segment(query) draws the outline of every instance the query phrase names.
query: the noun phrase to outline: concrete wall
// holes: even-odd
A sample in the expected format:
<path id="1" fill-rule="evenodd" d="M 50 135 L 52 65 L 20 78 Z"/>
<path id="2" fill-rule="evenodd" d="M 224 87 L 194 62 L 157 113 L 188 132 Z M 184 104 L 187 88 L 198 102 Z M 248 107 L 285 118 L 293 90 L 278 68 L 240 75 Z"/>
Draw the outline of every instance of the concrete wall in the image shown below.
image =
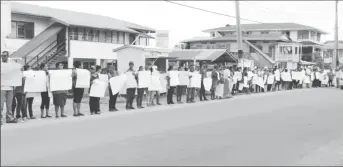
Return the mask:
<path id="1" fill-rule="evenodd" d="M 74 40 L 70 40 L 70 57 L 74 58 L 97 59 L 116 59 L 116 55 L 117 54 L 113 53 L 113 49 L 123 46 L 123 44 L 103 43 L 99 42 L 81 41 Z"/>

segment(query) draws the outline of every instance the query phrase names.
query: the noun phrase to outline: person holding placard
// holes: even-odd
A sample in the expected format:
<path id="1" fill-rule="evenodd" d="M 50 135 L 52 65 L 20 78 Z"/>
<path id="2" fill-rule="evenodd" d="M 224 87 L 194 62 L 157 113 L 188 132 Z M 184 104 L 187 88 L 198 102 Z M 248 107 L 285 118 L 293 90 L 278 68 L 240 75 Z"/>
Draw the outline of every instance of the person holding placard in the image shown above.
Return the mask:
<path id="1" fill-rule="evenodd" d="M 201 74 L 201 81 L 200 96 L 200 101 L 208 101 L 207 97 L 206 96 L 206 92 L 204 84 L 204 79 L 207 78 L 207 66 L 206 64 L 202 64 L 204 65 L 202 66 L 200 74 Z"/>
<path id="2" fill-rule="evenodd" d="M 110 95 L 109 102 L 109 110 L 110 112 L 117 111 L 119 110 L 115 108 L 117 107 L 116 106 L 117 98 L 119 94 L 119 92 L 113 95 L 113 94 L 110 84 L 109 87 L 109 97 Z M 119 76 L 119 74 L 114 68 L 110 68 L 109 71 L 108 75 L 110 80 L 112 78 L 118 76 Z"/>
<path id="3" fill-rule="evenodd" d="M 267 78 L 267 90 L 269 93 L 272 89 L 272 87 L 275 83 L 275 76 L 273 72 L 271 71 L 269 71 Z"/>
<path id="4" fill-rule="evenodd" d="M 11 113 L 12 107 L 14 88 L 15 87 L 11 86 L 1 85 L 1 126 L 3 123 L 3 109 L 5 101 L 6 103 L 6 122 L 9 123 L 17 123 L 17 121 L 14 117 L 12 111 Z M 1 55 L 1 65 L 2 67 L 4 63 L 10 63 L 9 54 L 7 51 L 3 51 Z"/>
<path id="5" fill-rule="evenodd" d="M 335 77 L 335 74 L 334 74 L 332 69 L 330 69 L 330 70 L 327 75 L 328 75 L 329 80 L 328 81 L 329 87 L 333 87 L 333 81 Z"/>
<path id="6" fill-rule="evenodd" d="M 142 109 L 140 108 L 144 108 L 142 105 L 144 92 L 145 88 L 146 87 L 140 88 L 142 87 L 137 87 L 137 99 L 136 97 L 137 104 L 137 108 Z M 140 66 L 138 72 L 139 75 L 139 73 L 140 71 L 144 71 L 144 67 L 142 66 Z M 136 81 L 137 79 L 137 83 L 139 86 L 139 76 L 138 74 L 137 76 Z"/>
<path id="7" fill-rule="evenodd" d="M 181 104 L 182 102 L 182 96 L 185 91 L 187 87 L 187 85 L 183 85 L 179 84 L 181 85 L 177 85 L 176 89 L 177 91 L 177 103 Z M 183 65 L 179 67 L 178 71 L 183 72 L 181 71 L 185 71 L 185 69 Z M 183 73 L 179 73 L 179 75 L 181 74 Z M 181 78 L 180 79 L 181 81 Z"/>
<path id="8" fill-rule="evenodd" d="M 170 73 L 173 71 L 175 71 L 174 67 L 172 64 L 170 67 L 169 65 L 168 71 L 166 76 L 167 84 L 167 104 L 176 104 L 173 101 L 173 97 L 174 91 L 177 85 L 171 85 L 172 81 L 171 83 L 171 79 L 175 79 L 170 77 L 172 77 Z"/>
<path id="9" fill-rule="evenodd" d="M 280 91 L 281 79 L 281 77 L 280 68 L 276 68 L 274 69 L 275 79 L 275 90 Z"/>
<path id="10" fill-rule="evenodd" d="M 187 103 L 194 103 L 195 101 L 194 102 L 195 89 L 196 88 L 192 87 L 191 82 L 191 78 L 192 78 L 195 71 L 194 66 L 195 65 L 190 65 L 189 70 L 189 77 L 190 81 L 189 79 L 190 82 L 188 87 L 187 88 Z"/>
<path id="11" fill-rule="evenodd" d="M 61 91 L 53 91 L 53 103 L 55 107 L 55 117 L 58 118 L 59 118 L 59 114 L 58 113 L 60 108 L 61 113 L 61 117 L 67 117 L 64 113 L 64 107 L 66 103 L 67 99 L 67 95 L 68 91 L 67 90 L 63 90 Z M 64 69 L 63 63 L 59 62 L 55 64 L 56 68 L 61 70 Z"/>
<path id="12" fill-rule="evenodd" d="M 211 100 L 213 100 L 216 98 L 215 91 L 216 93 L 216 88 L 218 84 L 219 78 L 219 73 L 216 71 L 218 71 L 218 67 L 219 66 L 215 65 L 212 71 L 211 76 L 212 81 L 211 94 Z"/>
<path id="13" fill-rule="evenodd" d="M 50 99 L 49 91 L 50 91 L 49 83 L 50 81 L 50 75 L 48 70 L 48 66 L 46 64 L 42 63 L 40 66 L 40 70 L 43 70 L 45 73 L 47 78 L 46 82 L 46 91 L 42 92 L 41 93 L 41 103 L 40 107 L 41 111 L 41 118 L 50 118 L 51 116 L 49 115 Z M 45 112 L 44 114 L 44 110 L 45 108 Z"/>
<path id="14" fill-rule="evenodd" d="M 79 116 L 84 116 L 84 114 L 80 112 L 82 97 L 83 99 L 84 89 L 85 88 L 76 88 L 77 77 L 77 73 L 76 71 L 81 68 L 81 62 L 77 61 L 76 60 L 73 64 L 74 68 L 72 72 L 72 81 L 73 99 L 73 108 L 74 114 L 72 115 L 76 117 Z"/>
<path id="15" fill-rule="evenodd" d="M 16 119 L 19 121 L 27 121 L 27 117 L 24 106 L 25 106 L 26 100 L 24 92 L 24 85 L 25 79 L 22 73 L 22 85 L 20 86 L 16 86 L 14 90 L 14 95 L 12 103 L 12 110 L 13 116 L 16 112 Z"/>
<path id="16" fill-rule="evenodd" d="M 160 96 L 160 92 L 162 88 L 160 80 L 160 74 L 158 70 L 157 71 L 157 66 L 152 66 L 150 69 L 152 77 L 151 76 L 152 81 L 148 89 L 149 91 L 149 96 L 148 105 L 151 106 L 155 105 L 154 102 L 155 96 L 156 98 L 156 103 L 157 105 L 161 105 L 161 103 L 159 101 Z"/>
<path id="17" fill-rule="evenodd" d="M 25 93 L 25 99 L 26 97 L 24 109 L 27 116 L 27 112 L 29 117 L 31 119 L 35 119 L 37 118 L 33 116 L 33 111 L 32 107 L 34 98 L 38 93 L 27 92 L 23 92 Z M 24 71 L 29 72 L 27 73 L 24 72 L 23 75 L 25 79 L 25 81 L 26 81 L 30 74 L 33 76 L 34 76 L 34 74 L 32 69 L 29 65 L 25 65 L 27 66 L 24 66 Z M 24 84 L 24 90 L 25 88 L 25 83 Z"/>
<path id="18" fill-rule="evenodd" d="M 100 97 L 95 97 L 89 96 L 89 106 L 91 115 L 96 114 L 100 114 Z M 91 76 L 90 81 L 90 87 L 89 92 L 91 89 L 92 85 L 94 81 L 94 80 L 99 79 L 98 71 L 99 69 L 99 67 L 97 71 L 97 67 L 93 65 L 93 66 L 90 67 Z"/>
<path id="19" fill-rule="evenodd" d="M 126 92 L 127 99 L 126 104 L 126 109 L 128 110 L 135 109 L 133 106 L 132 107 L 135 96 L 135 92 L 137 87 L 137 79 L 136 81 L 137 75 L 134 69 L 133 70 L 134 64 L 131 60 L 129 63 L 129 68 L 126 72 L 127 77 Z"/>

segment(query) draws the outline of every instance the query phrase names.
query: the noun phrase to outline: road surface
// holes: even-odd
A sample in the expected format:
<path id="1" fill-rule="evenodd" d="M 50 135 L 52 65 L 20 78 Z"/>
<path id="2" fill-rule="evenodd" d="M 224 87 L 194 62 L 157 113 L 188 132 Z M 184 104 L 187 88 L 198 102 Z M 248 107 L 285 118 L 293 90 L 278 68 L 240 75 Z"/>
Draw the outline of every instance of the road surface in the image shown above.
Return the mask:
<path id="1" fill-rule="evenodd" d="M 56 120 L 43 120 L 31 121 L 22 124 L 6 125 L 2 127 L 1 148 L 1 165 L 28 165 L 32 166 L 49 165 L 143 165 L 280 165 L 343 165 L 343 91 L 329 88 L 319 88 L 317 89 L 309 89 L 238 96 L 232 99 L 212 101 L 200 103 L 157 107 L 140 110 L 128 111 L 76 118 L 71 118 Z"/>

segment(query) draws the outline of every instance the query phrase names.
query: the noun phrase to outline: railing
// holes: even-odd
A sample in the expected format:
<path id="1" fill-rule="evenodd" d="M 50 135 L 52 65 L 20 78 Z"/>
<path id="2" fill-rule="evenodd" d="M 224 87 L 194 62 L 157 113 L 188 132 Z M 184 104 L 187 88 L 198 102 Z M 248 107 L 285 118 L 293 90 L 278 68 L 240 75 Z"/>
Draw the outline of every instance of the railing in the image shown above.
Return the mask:
<path id="1" fill-rule="evenodd" d="M 297 54 L 293 56 L 292 54 L 276 54 L 275 56 L 275 60 L 278 61 L 289 61 L 298 62 L 300 60 L 300 56 Z"/>
<path id="2" fill-rule="evenodd" d="M 25 56 L 24 60 L 25 64 L 29 64 L 41 55 L 43 55 L 47 53 L 48 52 L 44 52 L 48 50 L 49 50 L 54 47 L 55 44 L 57 44 L 57 40 L 54 41 L 45 48 L 30 60 L 29 61 L 28 63 L 27 61 L 27 57 L 29 56 Z"/>
<path id="3" fill-rule="evenodd" d="M 33 66 L 35 63 L 38 67 L 40 62 L 45 59 L 47 63 L 49 61 L 49 57 L 53 56 L 57 54 L 63 49 L 65 49 L 65 45 L 66 41 L 64 41 L 57 45 L 53 45 L 55 46 L 51 45 L 55 43 L 57 44 L 57 41 L 55 41 L 46 48 L 38 54 L 27 63 L 24 63 Z M 47 49 L 48 51 L 44 53 Z M 42 54 L 43 53 L 45 54 Z M 34 62 L 35 61 L 37 62 Z"/>

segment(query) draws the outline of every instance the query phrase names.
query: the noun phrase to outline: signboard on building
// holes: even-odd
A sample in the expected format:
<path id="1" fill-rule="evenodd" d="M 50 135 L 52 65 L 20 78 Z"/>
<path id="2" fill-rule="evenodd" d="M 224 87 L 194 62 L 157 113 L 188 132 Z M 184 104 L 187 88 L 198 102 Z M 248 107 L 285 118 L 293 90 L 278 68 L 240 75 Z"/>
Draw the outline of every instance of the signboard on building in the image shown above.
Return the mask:
<path id="1" fill-rule="evenodd" d="M 156 32 L 156 47 L 165 48 L 169 48 L 169 31 L 165 30 L 159 30 L 157 31 Z"/>

